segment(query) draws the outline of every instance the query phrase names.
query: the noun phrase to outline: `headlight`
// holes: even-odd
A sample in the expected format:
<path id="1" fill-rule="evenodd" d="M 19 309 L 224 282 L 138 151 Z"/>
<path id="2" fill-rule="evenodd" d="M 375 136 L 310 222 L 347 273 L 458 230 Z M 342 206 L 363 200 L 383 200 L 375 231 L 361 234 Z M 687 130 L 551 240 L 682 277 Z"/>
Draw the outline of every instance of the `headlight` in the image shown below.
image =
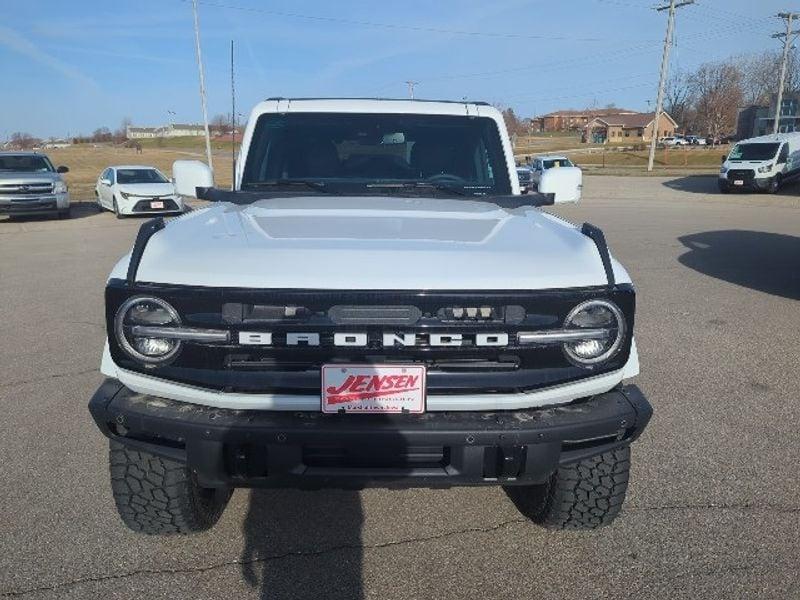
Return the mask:
<path id="1" fill-rule="evenodd" d="M 565 342 L 563 346 L 565 352 L 571 360 L 582 365 L 593 365 L 609 359 L 618 351 L 625 334 L 625 320 L 619 308 L 613 303 L 603 300 L 591 300 L 582 303 L 573 309 L 569 314 L 564 324 L 564 330 L 587 330 L 587 337 L 583 339 L 579 337 L 573 341 Z"/>
<path id="2" fill-rule="evenodd" d="M 118 310 L 115 317 L 114 326 L 116 338 L 122 348 L 133 358 L 138 361 L 149 364 L 163 363 L 173 357 L 179 351 L 181 344 L 180 340 L 155 337 L 134 336 L 134 326 L 160 326 L 179 327 L 181 322 L 178 313 L 170 304 L 158 298 L 138 296 L 128 299 Z"/>
<path id="3" fill-rule="evenodd" d="M 757 169 L 759 173 L 767 173 L 771 171 L 773 167 L 772 163 L 761 167 Z"/>
<path id="4" fill-rule="evenodd" d="M 123 191 L 120 191 L 120 194 L 122 198 L 128 200 L 131 196 L 132 195 Z"/>
<path id="5" fill-rule="evenodd" d="M 67 184 L 63 181 L 55 181 L 53 189 L 53 193 L 60 194 L 67 193 L 68 189 Z"/>

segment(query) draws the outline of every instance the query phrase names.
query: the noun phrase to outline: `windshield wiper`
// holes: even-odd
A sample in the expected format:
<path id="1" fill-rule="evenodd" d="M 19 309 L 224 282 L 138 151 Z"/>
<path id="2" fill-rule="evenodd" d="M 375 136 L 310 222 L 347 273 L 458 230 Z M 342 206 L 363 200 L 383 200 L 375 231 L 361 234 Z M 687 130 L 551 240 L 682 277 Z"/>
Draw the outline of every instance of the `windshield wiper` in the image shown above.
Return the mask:
<path id="1" fill-rule="evenodd" d="M 243 188 L 264 188 L 287 187 L 303 187 L 324 193 L 335 193 L 327 188 L 326 184 L 322 182 L 298 179 L 275 179 L 277 180 L 249 182 L 243 184 Z"/>

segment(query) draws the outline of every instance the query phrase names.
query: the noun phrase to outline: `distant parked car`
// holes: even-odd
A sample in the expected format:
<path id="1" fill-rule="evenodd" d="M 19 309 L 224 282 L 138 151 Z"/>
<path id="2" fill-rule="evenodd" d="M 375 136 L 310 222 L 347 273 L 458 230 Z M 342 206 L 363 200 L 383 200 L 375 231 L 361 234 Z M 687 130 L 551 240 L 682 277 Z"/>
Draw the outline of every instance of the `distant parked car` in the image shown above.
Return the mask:
<path id="1" fill-rule="evenodd" d="M 70 213 L 70 200 L 67 185 L 61 175 L 69 170 L 66 166 L 55 167 L 46 155 L 35 152 L 0 152 L 0 214 L 15 215 L 55 214 L 60 218 L 67 218 Z"/>
<path id="2" fill-rule="evenodd" d="M 660 143 L 663 147 L 681 146 L 690 144 L 685 138 L 677 136 L 668 136 L 661 138 Z"/>
<path id="3" fill-rule="evenodd" d="M 533 173 L 531 168 L 527 167 L 518 167 L 516 170 L 519 183 L 520 191 L 522 194 L 526 194 L 533 189 Z"/>
<path id="4" fill-rule="evenodd" d="M 543 174 L 548 170 L 554 168 L 563 168 L 567 167 L 576 168 L 574 164 L 566 156 L 560 155 L 535 156 L 531 164 L 532 176 L 532 182 L 537 188 L 541 180 Z"/>
<path id="5" fill-rule="evenodd" d="M 684 138 L 690 145 L 707 145 L 707 141 L 705 138 L 693 135 L 691 135 Z"/>
<path id="6" fill-rule="evenodd" d="M 126 215 L 140 215 L 158 213 L 180 213 L 184 211 L 183 199 L 176 191 L 171 181 L 157 169 L 151 166 L 133 165 L 107 167 L 97 180 L 95 191 L 98 208 L 112 210 L 119 219 Z"/>

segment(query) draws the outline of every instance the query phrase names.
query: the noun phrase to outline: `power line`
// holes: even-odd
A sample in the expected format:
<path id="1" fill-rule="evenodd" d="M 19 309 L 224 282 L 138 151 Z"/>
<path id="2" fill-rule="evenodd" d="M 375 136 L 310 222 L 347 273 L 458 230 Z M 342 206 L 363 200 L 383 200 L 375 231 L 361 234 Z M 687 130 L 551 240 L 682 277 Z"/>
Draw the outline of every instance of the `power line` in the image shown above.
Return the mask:
<path id="1" fill-rule="evenodd" d="M 563 35 L 557 36 L 503 32 L 491 32 L 453 29 L 379 22 L 299 13 L 235 5 L 207 0 L 179 0 L 185 2 L 190 1 L 211 7 L 290 18 L 385 29 L 414 31 L 419 32 L 478 37 L 542 40 L 550 41 L 589 42 L 607 43 L 610 39 L 606 37 L 580 37 Z M 627 41 L 647 42 L 652 40 L 636 39 Z"/>
<path id="2" fill-rule="evenodd" d="M 676 9 L 682 7 L 689 5 L 694 4 L 694 0 L 685 0 L 678 2 L 675 0 L 670 0 L 669 5 L 656 7 L 655 10 L 661 12 L 665 10 L 669 11 L 668 15 L 667 30 L 665 38 L 659 79 L 659 86 L 656 104 L 656 110 L 654 116 L 650 150 L 648 162 L 648 171 L 652 171 L 653 168 L 660 121 L 663 111 L 663 104 L 666 80 L 669 68 L 669 55 L 673 37 L 675 22 L 675 17 Z"/>
<path id="3" fill-rule="evenodd" d="M 800 13 L 786 12 L 781 12 L 777 16 L 786 21 L 786 31 L 783 33 L 776 33 L 772 35 L 773 38 L 782 40 L 783 48 L 780 77 L 776 105 L 776 110 L 773 129 L 774 134 L 778 133 L 780 126 L 780 122 L 788 58 L 790 49 L 800 34 L 800 30 L 792 30 L 794 20 L 800 18 Z"/>

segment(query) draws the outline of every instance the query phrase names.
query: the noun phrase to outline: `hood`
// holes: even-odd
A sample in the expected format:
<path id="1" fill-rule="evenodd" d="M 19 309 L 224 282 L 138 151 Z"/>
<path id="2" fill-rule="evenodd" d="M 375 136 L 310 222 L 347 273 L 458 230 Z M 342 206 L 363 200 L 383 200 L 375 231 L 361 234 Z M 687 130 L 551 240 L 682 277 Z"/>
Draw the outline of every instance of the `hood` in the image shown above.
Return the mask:
<path id="1" fill-rule="evenodd" d="M 419 198 L 350 197 L 313 196 L 263 200 L 244 206 L 217 204 L 169 221 L 166 227 L 151 238 L 139 266 L 137 279 L 146 282 L 217 287 L 322 289 L 504 290 L 564 288 L 603 285 L 607 280 L 596 246 L 573 226 L 534 208 L 506 210 L 488 202 Z M 626 272 L 619 267 L 618 282 L 628 281 Z"/>
<path id="2" fill-rule="evenodd" d="M 0 184 L 16 184 L 40 182 L 49 183 L 62 180 L 61 174 L 54 172 L 18 172 L 0 171 Z"/>
<path id="3" fill-rule="evenodd" d="M 138 196 L 144 196 L 148 197 L 155 196 L 160 196 L 173 195 L 175 191 L 173 184 L 169 182 L 163 183 L 148 183 L 126 184 L 118 184 L 118 189 L 123 192 Z"/>

